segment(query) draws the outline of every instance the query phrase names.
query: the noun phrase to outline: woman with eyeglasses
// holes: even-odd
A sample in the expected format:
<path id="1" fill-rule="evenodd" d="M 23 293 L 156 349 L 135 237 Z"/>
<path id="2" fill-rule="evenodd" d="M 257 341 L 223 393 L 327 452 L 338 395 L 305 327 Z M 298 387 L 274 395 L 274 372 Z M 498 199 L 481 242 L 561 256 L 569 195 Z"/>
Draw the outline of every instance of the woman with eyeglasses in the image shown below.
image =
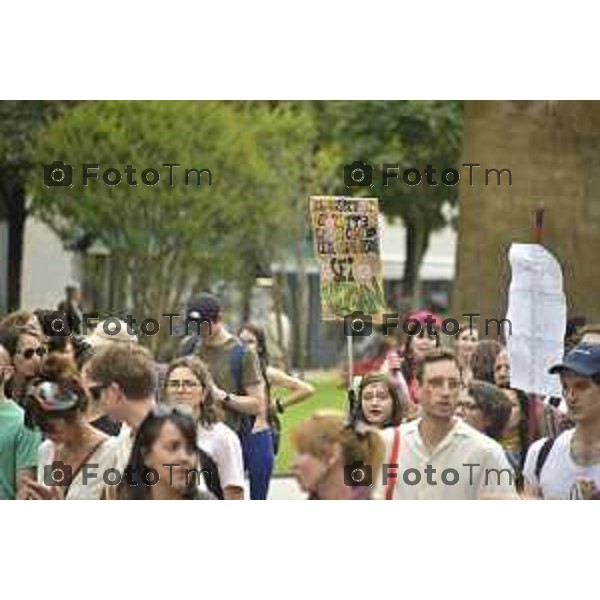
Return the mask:
<path id="1" fill-rule="evenodd" d="M 39 448 L 38 457 L 38 481 L 28 480 L 27 485 L 29 499 L 99 499 L 105 485 L 104 475 L 115 463 L 115 438 L 111 438 L 90 425 L 86 417 L 87 397 L 78 377 L 75 365 L 65 357 L 53 354 L 45 362 L 39 377 L 29 387 L 26 406 L 26 424 L 32 428 L 39 429 L 46 438 Z"/>
<path id="2" fill-rule="evenodd" d="M 164 407 L 155 407 L 147 416 L 137 430 L 130 457 L 125 469 L 126 477 L 123 477 L 117 487 L 116 498 L 120 500 L 208 500 L 215 498 L 198 488 L 199 475 L 196 430 L 196 424 L 192 418 L 176 409 Z"/>
<path id="3" fill-rule="evenodd" d="M 291 433 L 291 440 L 296 453 L 291 466 L 293 474 L 302 490 L 309 494 L 309 499 L 326 500 L 354 500 L 371 498 L 371 485 L 379 474 L 384 454 L 384 443 L 377 431 L 359 422 L 349 424 L 341 413 L 330 411 L 317 411 L 310 417 L 295 427 Z"/>
<path id="4" fill-rule="evenodd" d="M 495 440 L 499 440 L 510 417 L 512 408 L 511 403 L 503 390 L 494 385 L 484 381 L 472 380 L 457 407 L 456 415 L 462 418 L 473 427 Z"/>
<path id="5" fill-rule="evenodd" d="M 222 411 L 212 395 L 214 384 L 206 365 L 197 357 L 185 357 L 176 360 L 169 364 L 165 375 L 163 387 L 163 398 L 166 403 L 191 417 L 197 425 L 197 439 L 200 452 L 200 459 L 207 486 L 217 498 L 228 500 L 242 500 L 244 496 L 244 469 L 241 444 L 235 432 L 222 422 Z"/>
<path id="6" fill-rule="evenodd" d="M 398 390 L 386 373 L 368 374 L 362 378 L 358 389 L 355 419 L 377 428 L 395 427 L 402 422 L 403 412 L 402 401 Z"/>

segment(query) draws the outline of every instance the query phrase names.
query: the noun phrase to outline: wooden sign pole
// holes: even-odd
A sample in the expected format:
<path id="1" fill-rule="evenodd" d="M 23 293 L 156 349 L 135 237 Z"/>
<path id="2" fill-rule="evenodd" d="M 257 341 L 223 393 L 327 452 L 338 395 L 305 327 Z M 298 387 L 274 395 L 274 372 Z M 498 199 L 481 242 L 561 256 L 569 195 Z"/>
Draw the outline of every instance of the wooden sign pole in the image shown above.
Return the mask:
<path id="1" fill-rule="evenodd" d="M 535 211 L 534 216 L 535 221 L 534 230 L 534 239 L 537 244 L 543 245 L 544 231 L 543 221 L 544 219 L 544 208 L 540 208 Z"/>

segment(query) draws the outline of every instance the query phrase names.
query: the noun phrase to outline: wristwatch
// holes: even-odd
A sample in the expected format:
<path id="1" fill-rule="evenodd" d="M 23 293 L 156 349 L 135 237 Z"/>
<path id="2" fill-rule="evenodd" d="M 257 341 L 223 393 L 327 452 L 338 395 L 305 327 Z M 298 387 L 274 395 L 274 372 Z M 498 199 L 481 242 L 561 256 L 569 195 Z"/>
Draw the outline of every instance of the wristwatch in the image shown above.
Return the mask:
<path id="1" fill-rule="evenodd" d="M 283 414 L 285 409 L 281 402 L 279 398 L 276 398 L 275 400 L 275 404 L 278 412 L 281 414 Z"/>
<path id="2" fill-rule="evenodd" d="M 233 399 L 231 394 L 229 393 L 227 393 L 223 399 L 222 402 L 225 404 L 229 404 L 231 403 Z"/>

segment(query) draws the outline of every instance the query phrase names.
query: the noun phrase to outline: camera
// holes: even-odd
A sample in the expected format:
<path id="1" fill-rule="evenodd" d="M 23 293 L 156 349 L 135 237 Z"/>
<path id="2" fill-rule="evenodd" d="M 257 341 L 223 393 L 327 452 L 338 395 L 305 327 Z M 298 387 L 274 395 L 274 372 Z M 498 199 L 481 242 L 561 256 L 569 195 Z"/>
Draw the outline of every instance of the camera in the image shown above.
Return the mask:
<path id="1" fill-rule="evenodd" d="M 349 465 L 344 465 L 344 482 L 346 486 L 353 487 L 367 487 L 372 485 L 372 468 L 370 465 L 366 465 L 361 461 L 357 461 Z"/>
<path id="2" fill-rule="evenodd" d="M 344 184 L 348 187 L 366 187 L 372 185 L 373 168 L 362 161 L 355 161 L 348 165 L 344 165 L 343 169 L 344 171 Z"/>
<path id="3" fill-rule="evenodd" d="M 72 476 L 72 469 L 69 465 L 65 465 L 62 461 L 54 461 L 49 465 L 45 465 L 43 476 L 44 484 L 48 486 L 60 486 L 65 487 L 71 484 Z"/>
<path id="4" fill-rule="evenodd" d="M 45 336 L 50 337 L 67 337 L 72 335 L 73 331 L 69 318 L 65 312 L 61 311 L 55 311 L 51 313 L 44 315 L 42 319 L 42 329 Z"/>
<path id="5" fill-rule="evenodd" d="M 44 165 L 44 184 L 48 187 L 68 187 L 72 186 L 73 167 L 61 161 L 55 161 L 48 165 Z"/>
<path id="6" fill-rule="evenodd" d="M 367 315 L 361 311 L 354 311 L 354 312 L 344 317 L 344 335 L 347 337 L 366 337 L 372 335 L 372 319 L 370 315 Z"/>

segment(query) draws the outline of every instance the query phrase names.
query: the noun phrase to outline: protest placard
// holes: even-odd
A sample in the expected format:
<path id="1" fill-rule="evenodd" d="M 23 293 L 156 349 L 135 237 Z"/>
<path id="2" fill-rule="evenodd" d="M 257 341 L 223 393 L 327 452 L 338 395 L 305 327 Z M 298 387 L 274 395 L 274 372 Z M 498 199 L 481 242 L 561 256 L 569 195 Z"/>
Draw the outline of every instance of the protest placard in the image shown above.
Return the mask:
<path id="1" fill-rule="evenodd" d="M 380 254 L 379 213 L 378 200 L 374 198 L 356 198 L 321 196 L 310 197 L 311 221 L 313 230 L 315 254 L 320 264 L 321 319 L 341 319 L 355 311 L 361 311 L 375 317 L 383 312 L 384 300 Z"/>

